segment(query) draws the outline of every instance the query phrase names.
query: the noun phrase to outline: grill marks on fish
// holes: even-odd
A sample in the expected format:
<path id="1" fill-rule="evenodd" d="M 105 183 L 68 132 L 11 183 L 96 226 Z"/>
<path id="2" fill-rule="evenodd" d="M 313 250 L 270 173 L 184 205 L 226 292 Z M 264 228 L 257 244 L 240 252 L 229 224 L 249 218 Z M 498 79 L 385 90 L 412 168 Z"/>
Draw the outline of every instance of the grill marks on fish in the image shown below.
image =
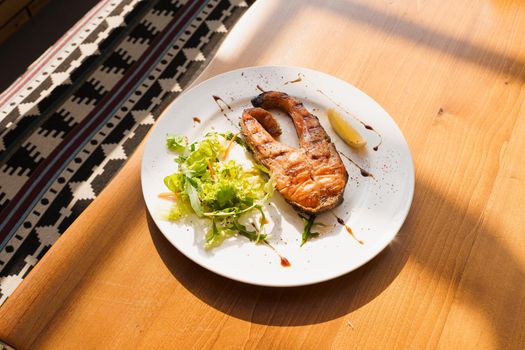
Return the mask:
<path id="1" fill-rule="evenodd" d="M 300 211 L 309 214 L 317 214 L 333 208 L 341 203 L 348 176 L 343 163 L 334 145 L 320 124 L 318 118 L 307 111 L 303 104 L 284 93 L 276 91 L 268 91 L 259 95 L 252 100 L 252 105 L 259 108 L 248 109 L 244 111 L 241 120 L 241 131 L 254 155 L 255 159 L 269 169 L 276 181 L 276 188 L 290 204 Z M 265 110 L 275 108 L 285 112 L 291 117 L 295 127 L 299 141 L 300 148 L 294 148 L 280 143 L 273 138 L 280 135 L 280 127 L 271 113 Z"/>

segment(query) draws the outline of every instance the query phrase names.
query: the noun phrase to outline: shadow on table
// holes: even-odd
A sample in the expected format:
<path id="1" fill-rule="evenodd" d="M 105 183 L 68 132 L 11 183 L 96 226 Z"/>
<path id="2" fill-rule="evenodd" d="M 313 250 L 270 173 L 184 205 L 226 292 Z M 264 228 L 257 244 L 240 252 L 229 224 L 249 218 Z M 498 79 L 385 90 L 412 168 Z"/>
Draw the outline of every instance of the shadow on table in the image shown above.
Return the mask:
<path id="1" fill-rule="evenodd" d="M 187 258 L 168 242 L 156 226 L 148 213 L 148 225 L 155 245 L 162 259 L 171 272 L 190 292 L 209 305 L 223 312 L 244 320 L 261 324 L 286 326 L 293 325 L 304 325 L 324 322 L 343 316 L 369 302 L 385 289 L 397 275 L 406 261 L 406 257 L 401 259 L 392 252 L 392 247 L 388 247 L 369 263 L 353 272 L 333 280 L 308 286 L 283 288 L 255 286 L 227 279 L 203 268 Z M 358 293 L 364 286 L 367 293 Z"/>
<path id="2" fill-rule="evenodd" d="M 431 49 L 459 58 L 508 77 L 521 81 L 525 81 L 525 72 L 522 68 L 525 62 L 519 58 L 477 43 L 470 37 L 453 36 L 437 28 L 433 28 L 410 18 L 404 18 L 404 14 L 400 15 L 391 14 L 388 10 L 375 8 L 365 2 L 351 1 L 335 1 L 313 0 L 312 4 L 317 7 L 328 10 L 379 31 L 384 31 L 390 35 L 400 37 Z M 514 1 L 515 4 L 522 1 Z"/>
<path id="3" fill-rule="evenodd" d="M 522 283 L 525 279 L 525 272 L 506 246 L 498 240 L 498 233 L 481 225 L 482 213 L 470 213 L 468 206 L 456 205 L 426 184 L 416 181 L 416 190 L 411 212 L 395 240 L 379 255 L 361 268 L 346 275 L 330 281 L 304 287 L 278 288 L 254 286 L 230 280 L 210 272 L 189 260 L 168 242 L 149 216 L 148 223 L 151 235 L 160 256 L 175 278 L 190 292 L 207 304 L 220 311 L 240 319 L 264 325 L 289 326 L 316 324 L 343 317 L 373 300 L 389 287 L 400 273 L 409 257 L 422 267 L 424 272 L 431 276 L 430 280 L 417 278 L 409 287 L 428 290 L 428 282 L 456 292 L 461 281 L 462 300 L 458 301 L 482 312 L 501 344 L 505 344 L 508 325 L 520 318 L 520 307 L 493 310 L 494 300 L 504 300 L 508 290 L 515 290 L 518 295 L 522 295 Z M 486 277 L 462 279 L 471 251 L 480 240 L 485 252 L 491 246 L 491 256 L 495 258 L 494 273 L 504 272 L 505 289 L 497 284 L 488 284 Z M 426 293 L 421 302 L 421 308 L 437 301 Z"/>

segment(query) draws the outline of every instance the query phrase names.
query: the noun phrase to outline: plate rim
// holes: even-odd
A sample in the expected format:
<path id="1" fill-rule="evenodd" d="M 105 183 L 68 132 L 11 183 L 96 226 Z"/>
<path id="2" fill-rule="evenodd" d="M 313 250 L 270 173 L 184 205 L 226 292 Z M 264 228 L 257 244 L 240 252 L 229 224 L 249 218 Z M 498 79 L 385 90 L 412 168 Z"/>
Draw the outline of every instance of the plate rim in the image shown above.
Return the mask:
<path id="1" fill-rule="evenodd" d="M 358 269 L 369 262 L 376 257 L 393 241 L 406 221 L 412 205 L 415 189 L 415 174 L 414 163 L 411 150 L 406 138 L 400 127 L 388 112 L 374 99 L 366 93 L 354 85 L 340 78 L 321 71 L 299 66 L 283 65 L 258 65 L 254 66 L 241 67 L 223 72 L 210 77 L 188 88 L 167 105 L 159 116 L 155 124 L 149 131 L 145 140 L 141 156 L 140 172 L 142 193 L 145 205 L 148 212 L 158 229 L 171 245 L 175 247 L 180 253 L 193 262 L 202 267 L 225 278 L 248 284 L 267 287 L 295 287 L 312 285 L 328 281 L 340 277 Z M 406 205 L 402 208 L 401 217 L 397 226 L 392 228 L 390 235 L 370 253 L 366 259 L 362 259 L 359 263 L 344 271 L 336 273 L 319 278 L 314 278 L 309 281 L 285 282 L 261 282 L 239 278 L 228 274 L 212 265 L 202 261 L 198 261 L 191 256 L 183 249 L 162 230 L 158 223 L 159 218 L 154 215 L 148 203 L 145 190 L 143 173 L 146 166 L 144 155 L 152 142 L 151 137 L 152 132 L 159 126 L 159 122 L 177 101 L 182 97 L 192 91 L 197 89 L 213 80 L 218 80 L 228 75 L 248 70 L 256 70 L 258 69 L 273 69 L 298 70 L 302 72 L 317 74 L 329 79 L 334 79 L 357 90 L 364 96 L 373 102 L 390 120 L 398 131 L 406 147 L 407 166 L 407 198 Z"/>

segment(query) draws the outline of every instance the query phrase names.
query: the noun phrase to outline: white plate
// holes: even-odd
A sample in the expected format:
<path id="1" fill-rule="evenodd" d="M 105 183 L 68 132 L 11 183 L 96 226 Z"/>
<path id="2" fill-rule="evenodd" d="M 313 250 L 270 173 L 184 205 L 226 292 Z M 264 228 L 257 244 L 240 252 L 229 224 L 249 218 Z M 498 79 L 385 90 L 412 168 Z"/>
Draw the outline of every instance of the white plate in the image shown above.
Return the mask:
<path id="1" fill-rule="evenodd" d="M 149 211 L 160 230 L 172 244 L 191 260 L 216 273 L 235 280 L 258 285 L 273 286 L 297 286 L 315 283 L 338 277 L 359 267 L 374 257 L 392 241 L 408 214 L 414 192 L 414 171 L 410 152 L 404 136 L 390 116 L 371 98 L 348 83 L 323 73 L 303 68 L 275 66 L 263 66 L 239 69 L 216 76 L 185 92 L 168 107 L 149 136 L 144 149 L 141 173 L 143 193 Z M 160 192 L 167 192 L 162 179 L 176 170 L 175 156 L 166 150 L 165 139 L 167 133 L 186 135 L 192 140 L 198 139 L 213 129 L 220 131 L 235 130 L 243 109 L 251 106 L 249 100 L 259 93 L 257 84 L 265 90 L 281 90 L 299 99 L 313 114 L 317 115 L 339 151 L 349 155 L 374 175 L 375 179 L 362 177 L 359 170 L 344 158 L 350 178 L 345 191 L 344 202 L 333 211 L 345 221 L 364 244 L 360 244 L 346 232 L 345 228 L 337 224 L 333 214 L 327 213 L 320 215 L 318 220 L 334 225 L 330 231 L 300 247 L 302 227 L 302 221 L 290 206 L 276 193 L 271 201 L 274 205 L 267 207 L 271 216 L 270 241 L 277 251 L 291 262 L 291 267 L 282 267 L 278 255 L 264 244 L 257 245 L 242 237 L 233 237 L 218 247 L 208 251 L 203 248 L 203 238 L 207 225 L 197 218 L 178 223 L 164 221 L 160 214 L 170 203 L 157 197 Z M 325 114 L 326 108 L 335 107 L 335 102 L 382 134 L 383 142 L 376 152 L 372 148 L 379 140 L 378 135 L 363 128 L 362 133 L 368 141 L 365 152 L 356 152 L 344 144 L 331 128 Z M 295 130 L 289 118 L 278 117 L 284 131 L 281 142 L 296 144 Z M 214 100 L 213 95 L 220 96 L 232 107 L 232 111 L 226 110 L 228 117 L 234 121 L 235 126 L 226 119 Z M 239 146 L 232 155 L 235 159 L 246 161 L 246 155 Z M 295 80 L 299 74 L 303 75 L 301 81 L 288 84 L 284 82 Z M 201 123 L 194 122 L 193 117 L 199 118 Z"/>

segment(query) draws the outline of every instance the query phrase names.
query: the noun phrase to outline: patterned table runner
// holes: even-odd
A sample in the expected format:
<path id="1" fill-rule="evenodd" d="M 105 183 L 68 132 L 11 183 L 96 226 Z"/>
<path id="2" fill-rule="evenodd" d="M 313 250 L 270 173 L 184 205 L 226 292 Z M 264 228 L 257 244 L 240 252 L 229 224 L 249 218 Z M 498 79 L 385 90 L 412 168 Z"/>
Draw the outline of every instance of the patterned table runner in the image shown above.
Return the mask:
<path id="1" fill-rule="evenodd" d="M 0 96 L 0 305 L 7 298 L 57 239 L 102 190 L 134 151 L 166 104 L 174 99 L 203 69 L 228 31 L 254 0 L 162 0 L 150 1 L 128 0 L 102 0 L 29 68 L 27 72 Z"/>

